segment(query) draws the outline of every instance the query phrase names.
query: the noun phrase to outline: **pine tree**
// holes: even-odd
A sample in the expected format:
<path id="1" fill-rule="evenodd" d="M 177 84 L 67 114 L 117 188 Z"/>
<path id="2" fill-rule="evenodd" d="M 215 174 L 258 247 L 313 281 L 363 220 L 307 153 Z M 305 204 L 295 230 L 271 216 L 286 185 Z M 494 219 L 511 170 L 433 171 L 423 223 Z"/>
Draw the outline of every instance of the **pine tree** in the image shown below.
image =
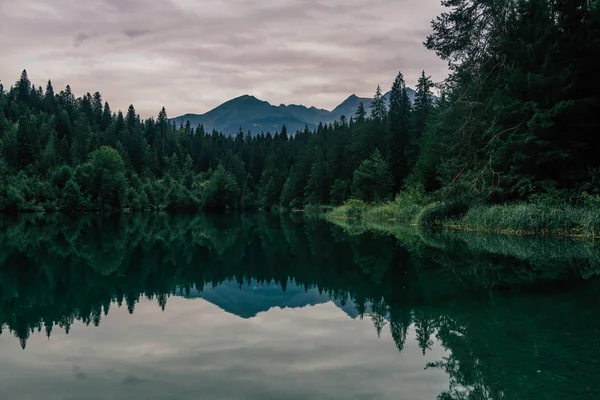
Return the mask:
<path id="1" fill-rule="evenodd" d="M 37 145 L 34 131 L 35 127 L 31 120 L 30 114 L 25 114 L 19 119 L 19 124 L 17 138 L 17 149 L 18 163 L 21 168 L 25 168 L 35 161 L 37 154 Z"/>
<path id="2" fill-rule="evenodd" d="M 257 207 L 257 197 L 255 185 L 251 175 L 248 174 L 244 182 L 242 190 L 242 195 L 241 202 L 242 208 L 247 209 L 252 209 Z"/>
<path id="3" fill-rule="evenodd" d="M 416 137 L 420 137 L 424 131 L 427 119 L 433 107 L 433 92 L 432 94 L 433 83 L 430 76 L 426 76 L 423 70 L 420 78 L 419 78 L 416 89 L 414 109 L 415 133 Z"/>
<path id="4" fill-rule="evenodd" d="M 381 122 L 385 119 L 387 112 L 385 102 L 380 86 L 378 84 L 373 100 L 370 105 L 371 113 L 371 119 Z"/>
<path id="5" fill-rule="evenodd" d="M 56 165 L 59 160 L 58 153 L 56 136 L 53 131 L 49 137 L 46 145 L 44 149 L 41 154 L 40 161 L 40 169 L 43 171 L 47 171 L 51 168 Z"/>
<path id="6" fill-rule="evenodd" d="M 43 101 L 44 109 L 47 112 L 51 113 L 55 113 L 56 109 L 56 102 L 54 90 L 52 83 L 50 80 L 48 80 L 44 97 Z"/>
<path id="7" fill-rule="evenodd" d="M 349 186 L 348 182 L 344 181 L 345 180 L 336 179 L 332 185 L 330 191 L 330 197 L 332 205 L 340 205 L 348 199 L 349 190 Z"/>
<path id="8" fill-rule="evenodd" d="M 267 181 L 265 185 L 260 185 L 264 188 L 262 189 L 261 202 L 261 207 L 268 209 L 277 204 L 280 196 L 277 190 L 277 185 L 274 177 L 270 176 Z M 264 181 L 264 178 L 260 181 Z"/>
<path id="9" fill-rule="evenodd" d="M 390 107 L 389 111 L 390 137 L 388 158 L 391 170 L 394 176 L 394 191 L 399 191 L 402 186 L 404 180 L 409 172 L 409 166 L 407 160 L 407 149 L 410 137 L 410 128 L 411 106 L 405 82 L 402 73 L 399 73 L 395 80 L 390 93 Z"/>
<path id="10" fill-rule="evenodd" d="M 283 125 L 281 131 L 280 136 L 280 140 L 284 142 L 287 142 L 288 140 L 288 136 L 287 129 L 285 125 Z"/>
<path id="11" fill-rule="evenodd" d="M 297 174 L 293 165 L 290 170 L 287 178 L 283 186 L 282 191 L 280 198 L 280 205 L 283 207 L 290 207 L 292 203 L 297 197 L 298 193 L 297 182 Z"/>
<path id="12" fill-rule="evenodd" d="M 112 115 L 110 107 L 108 102 L 105 102 L 102 114 L 99 129 L 100 127 L 100 131 L 104 132 L 108 129 L 112 122 Z"/>
<path id="13" fill-rule="evenodd" d="M 74 95 L 71 90 L 71 88 L 68 84 L 63 92 L 62 90 L 58 96 L 59 102 L 61 105 L 67 112 L 70 118 L 73 118 L 76 99 Z"/>
<path id="14" fill-rule="evenodd" d="M 96 127 L 100 125 L 102 119 L 103 107 L 102 97 L 100 93 L 99 92 L 95 92 L 93 96 L 92 103 L 92 110 L 94 118 L 93 122 Z"/>
<path id="15" fill-rule="evenodd" d="M 75 164 L 81 163 L 87 160 L 90 145 L 91 129 L 89 125 L 87 120 L 83 114 L 80 114 L 75 122 L 73 131 L 74 131 L 73 143 L 71 149 L 71 158 Z"/>
<path id="16" fill-rule="evenodd" d="M 329 186 L 327 181 L 325 161 L 322 153 L 318 151 L 315 161 L 312 165 L 311 169 L 305 189 L 305 195 L 304 204 L 325 204 L 328 202 L 329 190 Z"/>
<path id="17" fill-rule="evenodd" d="M 80 211 L 83 207 L 83 196 L 80 188 L 78 184 L 73 179 L 69 179 L 64 188 L 61 192 L 60 204 L 60 208 L 65 211 Z"/>
<path id="18" fill-rule="evenodd" d="M 352 185 L 352 192 L 355 197 L 368 202 L 381 202 L 389 199 L 391 195 L 393 183 L 393 179 L 387 164 L 381 155 L 377 148 L 367 160 L 363 161 L 354 173 Z"/>
<path id="19" fill-rule="evenodd" d="M 162 158 L 165 154 L 166 146 L 166 142 L 167 132 L 169 124 L 167 114 L 164 106 L 158 114 L 157 125 L 159 135 L 160 145 L 159 150 L 160 148 L 159 156 Z"/>
<path id="20" fill-rule="evenodd" d="M 23 70 L 19 80 L 16 84 L 17 92 L 17 97 L 18 101 L 25 105 L 29 105 L 29 98 L 32 86 L 30 81 L 26 70 Z"/>
<path id="21" fill-rule="evenodd" d="M 131 134 L 133 133 L 135 128 L 136 128 L 137 120 L 138 122 L 137 114 L 133 105 L 130 105 L 128 109 L 127 114 L 125 119 L 126 121 L 126 125 L 129 132 Z"/>
<path id="22" fill-rule="evenodd" d="M 451 104 L 447 99 L 446 93 L 442 92 L 440 97 L 436 103 L 430 117 L 425 131 L 420 141 L 418 157 L 410 175 L 407 179 L 407 183 L 413 185 L 417 184 L 423 187 L 428 191 L 434 191 L 440 189 L 440 179 L 439 170 L 446 165 L 445 158 L 450 156 L 453 146 L 452 138 L 454 127 L 450 120 L 451 112 Z"/>

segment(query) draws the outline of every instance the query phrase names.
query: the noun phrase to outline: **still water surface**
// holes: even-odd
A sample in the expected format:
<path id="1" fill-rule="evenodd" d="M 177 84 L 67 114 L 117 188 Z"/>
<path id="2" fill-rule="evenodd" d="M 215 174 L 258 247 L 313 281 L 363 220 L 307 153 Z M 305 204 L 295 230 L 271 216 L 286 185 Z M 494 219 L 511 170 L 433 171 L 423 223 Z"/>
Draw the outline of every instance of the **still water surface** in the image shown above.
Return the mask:
<path id="1" fill-rule="evenodd" d="M 77 218 L 28 216 L 0 221 L 0 398 L 31 399 L 442 399 L 600 399 L 600 321 L 598 271 L 600 247 L 591 242 L 418 232 L 408 229 L 358 225 L 338 226 L 314 219 L 259 214 L 220 217 L 159 215 L 106 218 L 86 216 Z"/>

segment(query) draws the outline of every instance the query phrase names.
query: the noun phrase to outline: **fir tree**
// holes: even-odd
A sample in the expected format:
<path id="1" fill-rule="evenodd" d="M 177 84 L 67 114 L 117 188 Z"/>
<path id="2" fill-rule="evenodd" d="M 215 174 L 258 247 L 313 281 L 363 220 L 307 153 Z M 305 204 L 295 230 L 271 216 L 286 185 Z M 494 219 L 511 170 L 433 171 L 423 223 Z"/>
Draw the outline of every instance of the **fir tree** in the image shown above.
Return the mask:
<path id="1" fill-rule="evenodd" d="M 390 132 L 389 155 L 388 153 L 390 167 L 394 177 L 394 191 L 399 191 L 402 186 L 404 180 L 409 172 L 409 166 L 407 160 L 407 149 L 410 137 L 410 128 L 411 106 L 407 92 L 406 85 L 402 73 L 399 73 L 395 80 L 390 93 L 389 126 Z"/>
<path id="2" fill-rule="evenodd" d="M 425 75 L 423 70 L 417 84 L 414 105 L 415 136 L 419 139 L 424 131 L 430 113 L 433 107 L 433 92 L 432 94 L 433 83 L 430 77 Z"/>
<path id="3" fill-rule="evenodd" d="M 32 86 L 30 81 L 26 70 L 23 70 L 21 74 L 20 78 L 16 85 L 17 89 L 17 97 L 18 101 L 25 105 L 29 105 L 29 99 L 30 93 Z"/>
<path id="4" fill-rule="evenodd" d="M 19 121 L 17 139 L 17 148 L 18 164 L 20 168 L 24 168 L 30 165 L 35 161 L 37 153 L 37 145 L 34 130 L 35 128 L 31 120 L 31 118 L 28 114 L 24 114 Z"/>
<path id="5" fill-rule="evenodd" d="M 371 113 L 371 117 L 373 120 L 381 122 L 385 119 L 387 112 L 384 98 L 379 85 L 378 84 L 373 100 L 370 105 Z"/>
<path id="6" fill-rule="evenodd" d="M 389 199 L 392 191 L 393 180 L 387 164 L 377 148 L 367 160 L 363 161 L 354 173 L 352 185 L 352 192 L 355 197 L 368 202 L 381 202 Z"/>

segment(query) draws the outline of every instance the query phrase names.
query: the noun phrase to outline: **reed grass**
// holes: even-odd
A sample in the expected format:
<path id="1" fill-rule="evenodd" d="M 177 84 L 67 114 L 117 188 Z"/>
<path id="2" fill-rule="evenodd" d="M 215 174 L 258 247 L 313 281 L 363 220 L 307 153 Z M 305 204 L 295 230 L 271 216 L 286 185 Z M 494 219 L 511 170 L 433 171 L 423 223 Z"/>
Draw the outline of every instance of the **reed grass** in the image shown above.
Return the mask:
<path id="1" fill-rule="evenodd" d="M 449 221 L 448 226 L 453 225 L 459 228 L 478 231 L 501 232 L 520 234 L 562 235 L 579 236 L 597 236 L 600 231 L 600 209 L 589 207 L 576 207 L 568 205 L 556 206 L 550 206 L 541 204 L 523 203 L 515 204 L 493 205 L 480 205 L 471 207 L 462 218 L 454 221 Z"/>
<path id="2" fill-rule="evenodd" d="M 443 228 L 451 230 L 504 233 L 522 235 L 575 236 L 595 237 L 600 236 L 600 207 L 588 205 L 578 206 L 566 205 L 549 205 L 541 203 L 520 203 L 497 205 L 469 205 L 460 201 L 440 201 L 421 204 L 402 199 L 391 202 L 370 205 L 358 200 L 352 200 L 341 206 L 333 209 L 327 214 L 328 218 L 356 219 L 360 220 L 408 222 L 418 226 Z"/>

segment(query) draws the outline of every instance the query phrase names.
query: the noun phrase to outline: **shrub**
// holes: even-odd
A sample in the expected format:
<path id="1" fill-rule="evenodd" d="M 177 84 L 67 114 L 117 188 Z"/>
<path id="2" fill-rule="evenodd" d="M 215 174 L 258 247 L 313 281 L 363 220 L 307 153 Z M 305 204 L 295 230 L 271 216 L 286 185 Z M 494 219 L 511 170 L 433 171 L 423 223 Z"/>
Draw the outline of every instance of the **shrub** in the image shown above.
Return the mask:
<path id="1" fill-rule="evenodd" d="M 347 218 L 357 219 L 361 217 L 367 206 L 362 200 L 352 199 L 345 203 L 342 207 L 344 208 L 344 213 Z"/>
<path id="2" fill-rule="evenodd" d="M 441 225 L 444 222 L 461 216 L 468 212 L 469 206 L 462 201 L 452 201 L 448 202 L 439 202 L 433 203 L 422 208 L 415 218 L 415 224 L 422 226 L 428 225 L 433 226 Z"/>
<path id="3" fill-rule="evenodd" d="M 397 206 L 404 207 L 422 206 L 428 203 L 429 199 L 425 192 L 423 185 L 418 184 L 406 186 L 401 192 L 399 192 L 394 201 Z"/>

